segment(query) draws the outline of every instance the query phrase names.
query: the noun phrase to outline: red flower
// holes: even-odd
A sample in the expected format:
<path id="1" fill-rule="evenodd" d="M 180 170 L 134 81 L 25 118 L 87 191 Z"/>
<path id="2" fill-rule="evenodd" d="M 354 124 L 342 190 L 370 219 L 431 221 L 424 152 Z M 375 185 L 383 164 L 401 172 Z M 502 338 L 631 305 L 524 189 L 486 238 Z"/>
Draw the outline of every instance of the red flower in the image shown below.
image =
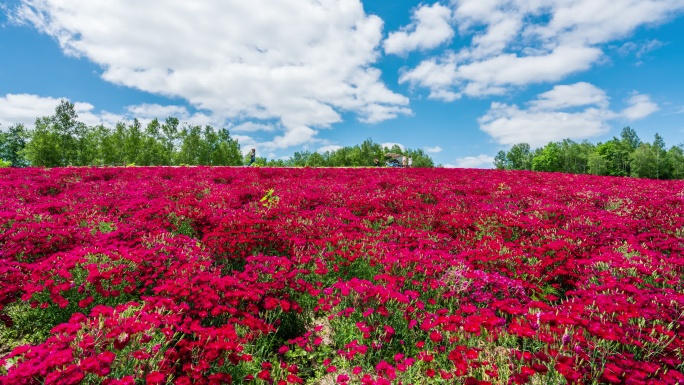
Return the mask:
<path id="1" fill-rule="evenodd" d="M 147 384 L 152 385 L 156 385 L 165 382 L 165 376 L 161 373 L 157 371 L 153 371 L 146 376 L 146 380 Z"/>
<path id="2" fill-rule="evenodd" d="M 429 336 L 430 340 L 436 343 L 438 343 L 442 341 L 443 337 L 438 331 L 435 330 L 431 332 Z"/>
<path id="3" fill-rule="evenodd" d="M 89 296 L 84 299 L 79 301 L 78 304 L 79 307 L 84 308 L 88 306 L 93 302 L 94 298 L 91 296 Z"/>

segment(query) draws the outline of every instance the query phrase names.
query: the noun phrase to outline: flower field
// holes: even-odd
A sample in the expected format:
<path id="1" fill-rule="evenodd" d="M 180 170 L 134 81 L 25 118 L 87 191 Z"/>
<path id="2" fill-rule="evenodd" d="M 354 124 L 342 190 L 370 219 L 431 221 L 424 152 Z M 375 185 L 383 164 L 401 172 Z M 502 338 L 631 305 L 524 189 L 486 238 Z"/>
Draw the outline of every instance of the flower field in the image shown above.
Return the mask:
<path id="1" fill-rule="evenodd" d="M 0 169 L 0 384 L 191 384 L 253 383 L 269 384 L 684 384 L 684 182 L 486 170 L 407 169 L 136 168 Z"/>

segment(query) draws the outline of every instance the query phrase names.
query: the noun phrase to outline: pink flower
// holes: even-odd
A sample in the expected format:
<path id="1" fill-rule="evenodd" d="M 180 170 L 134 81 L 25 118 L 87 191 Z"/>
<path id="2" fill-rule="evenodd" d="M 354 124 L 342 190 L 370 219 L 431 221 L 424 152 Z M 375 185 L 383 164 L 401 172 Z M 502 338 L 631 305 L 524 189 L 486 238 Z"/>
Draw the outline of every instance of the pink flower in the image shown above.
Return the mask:
<path id="1" fill-rule="evenodd" d="M 147 384 L 152 385 L 160 384 L 164 382 L 165 382 L 165 376 L 161 373 L 157 371 L 153 371 L 146 376 L 146 380 Z"/>

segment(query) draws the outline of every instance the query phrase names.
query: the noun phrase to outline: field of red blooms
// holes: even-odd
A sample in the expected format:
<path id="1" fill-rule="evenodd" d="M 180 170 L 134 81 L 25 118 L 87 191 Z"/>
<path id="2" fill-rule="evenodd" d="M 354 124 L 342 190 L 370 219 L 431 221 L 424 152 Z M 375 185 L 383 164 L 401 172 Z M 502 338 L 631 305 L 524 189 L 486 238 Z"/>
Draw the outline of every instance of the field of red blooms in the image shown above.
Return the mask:
<path id="1" fill-rule="evenodd" d="M 488 170 L 406 169 L 132 168 L 0 169 L 0 384 L 219 384 L 224 383 L 291 384 L 684 384 L 684 182 Z"/>

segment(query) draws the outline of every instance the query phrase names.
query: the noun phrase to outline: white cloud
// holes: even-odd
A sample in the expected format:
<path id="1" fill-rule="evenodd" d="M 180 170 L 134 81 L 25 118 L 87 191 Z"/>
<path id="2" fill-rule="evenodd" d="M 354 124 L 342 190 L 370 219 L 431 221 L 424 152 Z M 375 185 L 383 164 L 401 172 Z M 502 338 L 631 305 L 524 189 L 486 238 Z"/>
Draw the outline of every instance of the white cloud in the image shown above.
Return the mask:
<path id="1" fill-rule="evenodd" d="M 342 146 L 336 145 L 327 145 L 322 147 L 315 151 L 321 154 L 325 153 L 325 152 L 329 151 L 331 152 L 336 151 L 342 148 Z"/>
<path id="2" fill-rule="evenodd" d="M 34 95 L 24 94 L 8 94 L 0 98 L 0 120 L 1 128 L 4 129 L 15 124 L 23 124 L 28 127 L 33 127 L 37 117 L 47 116 L 52 115 L 55 111 L 55 107 L 59 104 L 60 100 L 56 98 L 46 98 Z"/>
<path id="3" fill-rule="evenodd" d="M 492 103 L 489 111 L 478 120 L 481 129 L 491 136 L 497 143 L 508 145 L 525 142 L 534 147 L 545 145 L 549 142 L 567 138 L 575 140 L 589 138 L 604 134 L 609 131 L 609 122 L 616 119 L 640 119 L 658 110 L 658 106 L 646 95 L 634 93 L 628 101 L 629 106 L 619 113 L 609 108 L 609 100 L 604 91 L 588 83 L 577 83 L 570 85 L 559 85 L 547 92 L 538 95 L 537 99 L 528 103 L 529 109 L 522 109 L 518 106 L 501 103 Z"/>
<path id="4" fill-rule="evenodd" d="M 443 150 L 440 146 L 436 145 L 438 146 L 430 147 L 425 147 L 425 151 L 429 153 L 439 153 L 443 151 Z"/>
<path id="5" fill-rule="evenodd" d="M 537 100 L 530 103 L 533 108 L 539 110 L 562 109 L 590 105 L 595 105 L 605 109 L 608 105 L 608 99 L 604 91 L 591 84 L 585 82 L 581 82 L 570 85 L 560 85 L 556 86 L 550 91 L 540 94 Z"/>
<path id="6" fill-rule="evenodd" d="M 458 85 L 458 91 L 470 96 L 480 96 L 505 94 L 511 86 L 523 86 L 528 84 L 557 81 L 575 72 L 588 69 L 602 54 L 600 49 L 588 47 L 559 46 L 551 51 L 536 55 L 527 56 L 514 53 L 505 53 L 478 61 L 459 65 L 459 57 L 453 54 L 438 60 L 426 60 L 414 69 L 403 73 L 400 77 L 400 83 L 407 82 L 429 88 L 432 97 L 437 98 L 441 95 L 459 95 L 455 92 L 444 93 L 453 86 Z"/>
<path id="7" fill-rule="evenodd" d="M 412 23 L 400 31 L 390 33 L 388 38 L 383 42 L 385 52 L 389 54 L 404 54 L 410 51 L 421 49 L 430 49 L 438 46 L 453 37 L 454 32 L 449 23 L 451 16 L 451 9 L 436 3 L 431 6 L 423 5 L 415 10 L 412 19 Z"/>
<path id="8" fill-rule="evenodd" d="M 137 118 L 141 123 L 146 124 L 155 119 L 162 121 L 169 117 L 175 117 L 182 123 L 194 125 L 204 126 L 208 125 L 216 127 L 223 127 L 224 123 L 220 117 L 202 112 L 198 112 L 191 114 L 186 107 L 182 106 L 151 104 L 141 104 L 126 107 L 128 119 Z"/>
<path id="9" fill-rule="evenodd" d="M 481 129 L 494 138 L 498 143 L 508 145 L 525 142 L 534 147 L 545 145 L 549 142 L 556 141 L 566 138 L 575 139 L 584 139 L 606 133 L 609 128 L 606 121 L 614 116 L 612 112 L 594 108 L 589 108 L 580 112 L 541 111 L 527 110 L 522 110 L 515 106 L 499 103 L 492 103 L 490 110 L 482 117 L 478 119 Z"/>
<path id="10" fill-rule="evenodd" d="M 51 116 L 55 113 L 55 109 L 63 98 L 44 97 L 30 94 L 8 94 L 0 97 L 0 128 L 4 129 L 15 124 L 24 124 L 27 128 L 32 129 L 37 118 Z M 88 125 L 96 125 L 103 124 L 107 126 L 112 126 L 125 118 L 122 116 L 104 111 L 99 113 L 94 112 L 94 106 L 88 103 L 82 102 L 74 102 L 74 111 L 78 114 L 78 119 Z"/>
<path id="11" fill-rule="evenodd" d="M 494 157 L 484 154 L 480 154 L 482 155 L 475 156 L 456 158 L 456 165 L 448 165 L 444 167 L 451 168 L 493 168 L 494 162 Z"/>
<path id="12" fill-rule="evenodd" d="M 507 145 L 525 142 L 534 147 L 545 145 L 549 142 L 567 138 L 575 140 L 589 138 L 604 134 L 609 130 L 609 121 L 617 119 L 635 120 L 643 118 L 659 110 L 658 105 L 652 101 L 649 96 L 634 92 L 628 101 L 628 107 L 619 112 L 609 109 L 609 99 L 605 92 L 591 84 L 581 82 L 570 85 L 557 85 L 552 90 L 538 95 L 537 99 L 527 103 L 529 109 L 521 109 L 519 106 L 493 102 L 488 112 L 478 119 L 481 129 L 491 136 L 497 143 Z"/>
<path id="13" fill-rule="evenodd" d="M 456 64 L 452 57 L 448 57 L 444 60 L 429 59 L 422 62 L 414 69 L 402 73 L 399 79 L 400 84 L 408 82 L 414 85 L 420 85 L 431 90 L 429 98 L 447 101 L 452 101 L 460 98 L 461 94 L 451 90 L 451 85 L 457 81 Z"/>
<path id="14" fill-rule="evenodd" d="M 382 34 L 382 20 L 376 16 L 365 14 L 361 0 L 256 0 L 252 1 L 232 0 L 199 3 L 176 0 L 152 0 L 142 3 L 135 1 L 21 0 L 21 4 L 12 16 L 13 20 L 31 25 L 56 39 L 65 53 L 86 58 L 103 67 L 102 78 L 110 82 L 161 95 L 184 98 L 200 111 L 208 111 L 206 116 L 219 121 L 232 120 L 280 121 L 286 133 L 271 139 L 270 145 L 276 147 L 295 145 L 315 138 L 316 130 L 341 121 L 341 113 L 354 112 L 364 121 L 375 122 L 410 113 L 408 98 L 391 91 L 382 83 L 380 71 L 372 67 L 378 57 Z"/>
<path id="15" fill-rule="evenodd" d="M 186 108 L 182 106 L 164 106 L 157 104 L 141 104 L 127 107 L 128 112 L 137 117 L 146 118 L 154 118 L 163 119 L 167 117 L 175 117 L 181 120 L 183 120 L 190 116 Z"/>
<path id="16" fill-rule="evenodd" d="M 255 122 L 246 122 L 229 128 L 231 132 L 255 132 L 262 131 L 271 132 L 275 130 L 275 126 L 274 125 L 254 123 Z"/>
<path id="17" fill-rule="evenodd" d="M 404 150 L 405 148 L 405 146 L 399 143 L 391 142 L 386 142 L 380 144 L 383 148 L 387 148 L 390 149 L 394 146 L 396 145 L 397 146 L 401 149 Z"/>
<path id="18" fill-rule="evenodd" d="M 244 153 L 247 153 L 251 148 L 255 148 L 257 146 L 257 142 L 250 136 L 246 135 L 235 134 L 231 134 L 231 137 L 239 142 L 241 148 Z"/>
<path id="19" fill-rule="evenodd" d="M 618 53 L 623 56 L 626 56 L 632 53 L 638 58 L 640 58 L 648 53 L 657 49 L 665 45 L 666 44 L 656 39 L 649 40 L 634 42 L 627 42 L 618 48 Z"/>
<path id="20" fill-rule="evenodd" d="M 622 111 L 623 116 L 630 120 L 637 120 L 645 117 L 659 110 L 659 108 L 657 104 L 651 101 L 650 96 L 636 93 L 632 96 L 631 96 L 628 102 L 629 106 Z"/>
<path id="21" fill-rule="evenodd" d="M 452 101 L 463 95 L 474 96 L 499 95 L 530 84 L 559 81 L 571 74 L 586 70 L 605 59 L 602 45 L 630 36 L 638 27 L 666 22 L 684 10 L 684 2 L 680 0 L 628 0 L 617 2 L 610 0 L 451 0 L 452 22 L 467 45 L 455 52 L 447 50 L 440 55 L 425 58 L 416 66 L 401 73 L 400 82 L 427 88 L 431 98 Z M 657 39 L 625 46 L 623 50 L 632 51 L 639 57 L 663 44 Z M 416 21 L 396 34 L 416 25 Z M 413 17 L 417 20 L 417 10 Z"/>
<path id="22" fill-rule="evenodd" d="M 307 126 L 303 126 L 290 127 L 286 127 L 284 133 L 273 138 L 273 140 L 268 142 L 260 143 L 261 146 L 268 150 L 282 149 L 294 146 L 302 145 L 308 143 L 315 143 L 320 141 L 320 139 L 315 138 L 317 131 Z"/>
<path id="23" fill-rule="evenodd" d="M 210 125 L 216 128 L 223 127 L 224 122 L 222 118 L 200 112 L 191 114 L 185 106 L 165 106 L 157 104 L 144 104 L 127 106 L 124 114 L 117 114 L 106 111 L 96 111 L 96 107 L 87 102 L 69 101 L 74 104 L 74 108 L 79 120 L 89 126 L 103 125 L 110 128 L 123 121 L 129 121 L 136 118 L 144 125 L 155 119 L 163 121 L 169 117 L 178 118 L 181 123 L 203 126 Z M 36 118 L 53 115 L 61 100 L 68 100 L 68 98 L 61 98 L 45 97 L 29 94 L 9 94 L 0 97 L 0 129 L 19 123 L 23 124 L 28 128 L 33 128 Z"/>

